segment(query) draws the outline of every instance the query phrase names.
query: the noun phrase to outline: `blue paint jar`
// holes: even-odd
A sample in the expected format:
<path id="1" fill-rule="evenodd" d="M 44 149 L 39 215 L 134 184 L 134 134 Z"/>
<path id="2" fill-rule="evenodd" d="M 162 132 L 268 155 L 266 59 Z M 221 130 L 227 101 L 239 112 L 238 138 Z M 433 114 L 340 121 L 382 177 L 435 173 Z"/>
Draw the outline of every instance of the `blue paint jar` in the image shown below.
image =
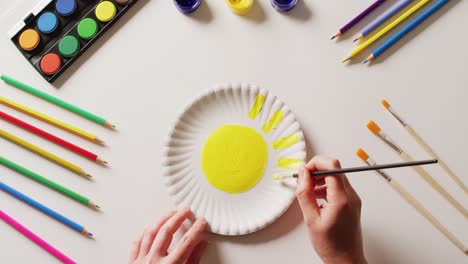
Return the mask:
<path id="1" fill-rule="evenodd" d="M 289 11 L 295 7 L 298 1 L 299 0 L 270 0 L 271 5 L 277 10 L 281 12 L 285 12 Z"/>
<path id="2" fill-rule="evenodd" d="M 41 14 L 37 20 L 37 27 L 39 31 L 46 34 L 51 33 L 58 27 L 59 22 L 57 17 L 54 13 L 50 12 L 46 12 L 42 14 Z"/>
<path id="3" fill-rule="evenodd" d="M 185 14 L 188 14 L 194 12 L 201 4 L 201 0 L 174 0 L 174 3 L 179 10 L 180 11 Z"/>

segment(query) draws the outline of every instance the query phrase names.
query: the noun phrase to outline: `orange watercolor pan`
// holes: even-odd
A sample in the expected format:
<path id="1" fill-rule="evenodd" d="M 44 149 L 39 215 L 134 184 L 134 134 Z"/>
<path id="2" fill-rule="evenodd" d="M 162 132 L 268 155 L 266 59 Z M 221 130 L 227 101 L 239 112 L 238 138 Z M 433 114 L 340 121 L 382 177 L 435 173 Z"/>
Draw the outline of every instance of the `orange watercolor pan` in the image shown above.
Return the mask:
<path id="1" fill-rule="evenodd" d="M 82 54 L 130 8 L 139 0 L 42 0 L 31 10 L 25 18 L 12 27 L 8 34 L 11 40 L 21 53 L 48 82 L 53 82 Z"/>

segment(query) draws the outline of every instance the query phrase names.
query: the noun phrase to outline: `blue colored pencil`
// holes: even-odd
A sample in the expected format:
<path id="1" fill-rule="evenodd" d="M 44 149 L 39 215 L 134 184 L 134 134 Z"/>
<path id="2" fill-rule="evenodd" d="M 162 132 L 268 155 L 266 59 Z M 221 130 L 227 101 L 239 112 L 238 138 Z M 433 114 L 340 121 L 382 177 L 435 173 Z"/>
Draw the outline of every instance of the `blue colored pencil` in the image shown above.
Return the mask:
<path id="1" fill-rule="evenodd" d="M 94 235 L 89 232 L 82 226 L 64 216 L 49 208 L 36 201 L 22 193 L 5 184 L 2 182 L 0 182 L 0 189 L 18 199 L 33 207 L 47 215 L 51 217 L 73 229 L 81 233 L 86 236 L 91 237 Z"/>
<path id="2" fill-rule="evenodd" d="M 381 25 L 386 21 L 397 13 L 414 0 L 404 0 L 396 6 L 391 10 L 385 14 L 375 22 L 364 29 L 353 42 L 360 40 L 373 31 Z"/>
<path id="3" fill-rule="evenodd" d="M 407 34 L 413 29 L 415 28 L 444 5 L 449 1 L 447 0 L 440 0 L 424 12 L 418 17 L 400 31 L 393 36 L 372 52 L 370 56 L 362 63 L 366 63 L 378 57 L 390 47 L 397 42 Z"/>

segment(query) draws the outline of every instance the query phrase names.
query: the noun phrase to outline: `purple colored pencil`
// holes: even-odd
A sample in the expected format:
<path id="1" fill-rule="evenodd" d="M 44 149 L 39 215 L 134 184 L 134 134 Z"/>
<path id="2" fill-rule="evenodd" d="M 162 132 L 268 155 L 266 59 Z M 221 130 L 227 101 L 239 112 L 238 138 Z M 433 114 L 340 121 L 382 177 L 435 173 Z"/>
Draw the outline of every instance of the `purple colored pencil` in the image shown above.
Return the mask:
<path id="1" fill-rule="evenodd" d="M 338 37 L 343 34 L 352 27 L 365 17 L 382 4 L 387 0 L 377 0 L 371 5 L 354 18 L 345 25 L 331 38 L 332 40 L 337 37 Z"/>

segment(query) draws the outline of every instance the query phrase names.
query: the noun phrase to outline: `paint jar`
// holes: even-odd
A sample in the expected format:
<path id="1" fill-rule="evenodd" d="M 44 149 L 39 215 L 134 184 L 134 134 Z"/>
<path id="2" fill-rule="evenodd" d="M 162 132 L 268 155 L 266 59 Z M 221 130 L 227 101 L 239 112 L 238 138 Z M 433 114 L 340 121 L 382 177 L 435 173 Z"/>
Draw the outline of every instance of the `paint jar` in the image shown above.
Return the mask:
<path id="1" fill-rule="evenodd" d="M 201 0 L 174 0 L 174 4 L 175 4 L 178 10 L 185 14 L 188 14 L 193 12 L 198 9 L 198 8 L 201 4 Z"/>
<path id="2" fill-rule="evenodd" d="M 270 0 L 271 5 L 277 10 L 281 12 L 285 12 L 289 11 L 295 7 L 298 1 L 299 0 Z"/>
<path id="3" fill-rule="evenodd" d="M 233 12 L 238 15 L 243 15 L 247 13 L 251 8 L 253 4 L 254 0 L 226 0 L 227 3 Z"/>

